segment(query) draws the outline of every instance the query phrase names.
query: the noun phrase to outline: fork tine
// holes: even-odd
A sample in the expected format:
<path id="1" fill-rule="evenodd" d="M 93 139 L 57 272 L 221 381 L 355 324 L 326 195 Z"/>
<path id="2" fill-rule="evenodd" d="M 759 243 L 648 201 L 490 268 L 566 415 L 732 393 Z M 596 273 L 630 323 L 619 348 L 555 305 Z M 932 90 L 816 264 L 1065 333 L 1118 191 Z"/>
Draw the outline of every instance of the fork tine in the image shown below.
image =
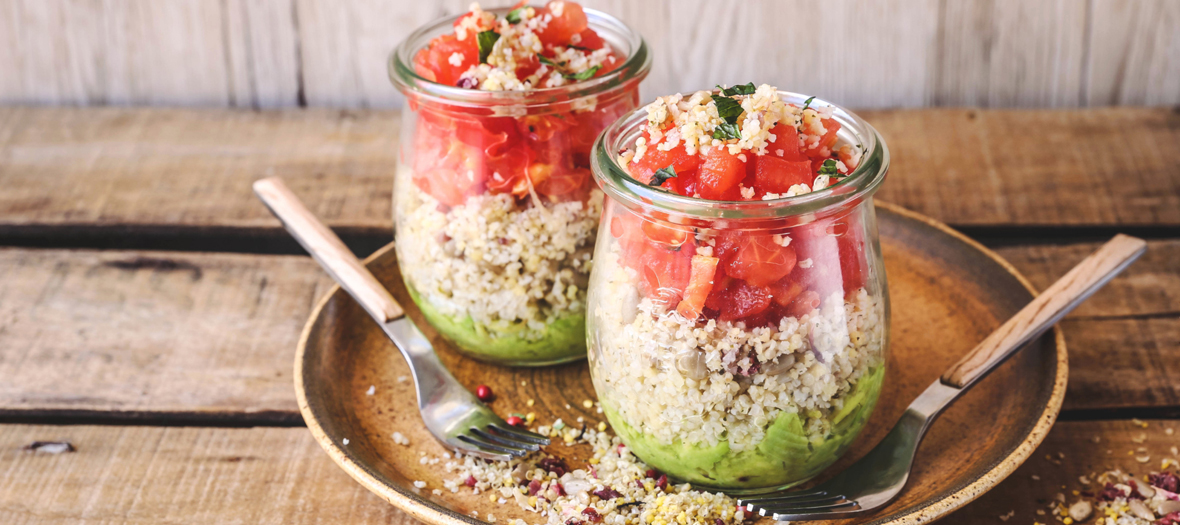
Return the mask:
<path id="1" fill-rule="evenodd" d="M 489 424 L 488 427 L 500 433 L 509 435 L 520 440 L 545 446 L 550 444 L 550 439 L 544 436 L 528 431 L 523 431 L 510 428 L 506 425 L 493 424 Z"/>
<path id="2" fill-rule="evenodd" d="M 836 514 L 840 514 L 859 509 L 859 504 L 853 501 L 837 505 L 823 507 L 792 509 L 786 509 L 781 512 L 774 512 L 771 518 L 777 521 L 796 521 L 826 519 L 827 515 Z"/>
<path id="3" fill-rule="evenodd" d="M 472 427 L 470 431 L 487 441 L 490 441 L 508 447 L 524 448 L 530 451 L 536 451 L 540 450 L 540 446 L 533 443 L 519 441 L 507 436 L 501 436 L 495 433 L 489 432 L 478 428 Z"/>
<path id="4" fill-rule="evenodd" d="M 809 489 L 811 490 L 796 491 L 773 496 L 746 498 L 739 498 L 738 505 L 747 507 L 767 505 L 775 503 L 829 495 L 827 491 L 818 489 Z"/>
<path id="5" fill-rule="evenodd" d="M 473 445 L 486 451 L 491 451 L 517 457 L 523 456 L 527 454 L 528 450 L 498 444 L 480 439 L 467 434 L 461 434 L 456 437 L 461 441 Z"/>
<path id="6" fill-rule="evenodd" d="M 757 506 L 757 511 L 760 515 L 765 516 L 774 513 L 782 513 L 790 511 L 796 511 L 827 508 L 835 505 L 856 504 L 843 496 L 833 496 L 812 500 L 785 503 L 774 505 Z"/>

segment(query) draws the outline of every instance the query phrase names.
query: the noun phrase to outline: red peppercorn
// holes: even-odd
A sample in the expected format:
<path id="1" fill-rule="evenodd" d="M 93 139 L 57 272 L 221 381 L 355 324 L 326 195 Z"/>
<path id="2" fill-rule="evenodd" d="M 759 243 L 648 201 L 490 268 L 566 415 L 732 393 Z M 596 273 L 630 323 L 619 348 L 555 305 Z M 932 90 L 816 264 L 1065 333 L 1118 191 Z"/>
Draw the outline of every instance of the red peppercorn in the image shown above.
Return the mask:
<path id="1" fill-rule="evenodd" d="M 602 521 L 602 517 L 597 511 L 597 510 L 591 507 L 588 507 L 582 511 L 582 515 L 586 516 L 587 521 L 594 523 L 598 523 Z"/>
<path id="2" fill-rule="evenodd" d="M 494 399 L 494 395 L 491 389 L 486 385 L 479 385 L 476 390 L 476 395 L 478 399 L 486 403 L 491 401 Z"/>
<path id="3" fill-rule="evenodd" d="M 523 423 L 523 419 L 517 416 L 509 416 L 506 421 L 508 425 L 513 426 L 521 426 Z"/>
<path id="4" fill-rule="evenodd" d="M 469 475 L 467 479 L 464 481 L 465 485 L 469 487 L 473 487 L 476 485 L 477 481 L 474 477 Z"/>

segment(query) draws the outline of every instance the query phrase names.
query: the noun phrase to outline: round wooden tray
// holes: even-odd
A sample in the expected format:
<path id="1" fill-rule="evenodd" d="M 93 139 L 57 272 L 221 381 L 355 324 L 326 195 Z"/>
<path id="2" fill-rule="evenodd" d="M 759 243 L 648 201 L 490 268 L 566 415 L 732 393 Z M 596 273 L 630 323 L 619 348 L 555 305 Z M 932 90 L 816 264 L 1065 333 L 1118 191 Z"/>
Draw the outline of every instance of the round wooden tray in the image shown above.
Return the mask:
<path id="1" fill-rule="evenodd" d="M 371 319 L 337 286 L 320 301 L 304 329 L 296 355 L 294 380 L 300 408 L 311 432 L 335 462 L 358 482 L 420 520 L 435 524 L 486 523 L 470 516 L 473 510 L 482 518 L 493 512 L 499 524 L 516 517 L 533 524 L 541 519 L 510 504 L 498 505 L 464 490 L 433 495 L 431 489 L 441 489 L 445 474 L 440 465 L 421 464 L 421 452 L 435 458 L 445 452 L 420 423 L 410 374 L 401 356 Z M 892 327 L 887 378 L 877 409 L 852 450 L 825 474 L 837 472 L 868 451 L 888 431 L 910 401 L 957 359 L 1030 300 L 1035 292 L 1020 274 L 999 256 L 933 219 L 878 202 L 879 227 L 892 303 Z M 932 521 L 964 505 L 1000 482 L 1028 457 L 1049 431 L 1061 406 L 1067 379 L 1067 356 L 1062 334 L 1056 329 L 1013 357 L 947 410 L 933 426 L 921 446 L 908 485 L 894 502 L 878 512 L 852 522 L 906 524 Z M 490 385 L 498 397 L 491 405 L 499 414 L 536 412 L 538 421 L 548 423 L 559 417 L 571 423 L 581 416 L 592 425 L 606 418 L 583 406 L 583 400 L 596 400 L 585 362 L 540 369 L 515 369 L 485 364 L 462 358 L 427 325 L 405 292 L 391 244 L 374 254 L 367 263 L 433 343 L 442 360 L 462 383 L 472 390 L 479 384 Z M 568 447 L 551 445 L 549 451 L 581 466 L 589 451 L 587 446 Z M 411 446 L 396 445 L 390 437 L 396 430 L 410 439 Z M 425 481 L 425 489 L 415 488 L 412 481 Z"/>

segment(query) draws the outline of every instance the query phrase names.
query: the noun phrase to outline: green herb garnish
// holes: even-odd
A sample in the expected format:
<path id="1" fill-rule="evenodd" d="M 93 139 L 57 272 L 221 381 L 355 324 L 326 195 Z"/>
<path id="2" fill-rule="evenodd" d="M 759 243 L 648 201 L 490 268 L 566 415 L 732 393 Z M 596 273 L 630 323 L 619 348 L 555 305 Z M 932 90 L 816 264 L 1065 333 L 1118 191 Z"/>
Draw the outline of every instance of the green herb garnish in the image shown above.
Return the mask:
<path id="1" fill-rule="evenodd" d="M 559 64 L 544 56 L 537 53 L 537 57 L 540 63 L 547 65 L 551 67 L 558 68 L 564 67 L 564 63 Z"/>
<path id="2" fill-rule="evenodd" d="M 719 140 L 740 139 L 740 129 L 736 124 L 722 123 L 717 126 L 714 130 L 712 137 Z"/>
<path id="3" fill-rule="evenodd" d="M 650 186 L 657 187 L 662 186 L 663 183 L 672 178 L 676 178 L 677 175 L 672 164 L 668 166 L 660 169 L 655 172 L 648 184 Z"/>
<path id="4" fill-rule="evenodd" d="M 583 81 L 593 77 L 596 72 L 601 68 L 597 65 L 590 68 L 575 74 L 568 74 L 564 75 L 565 78 L 579 81 Z"/>
<path id="5" fill-rule="evenodd" d="M 800 112 L 804 111 L 809 108 L 810 103 L 814 100 L 815 96 L 812 96 L 807 99 L 804 104 Z"/>
<path id="6" fill-rule="evenodd" d="M 733 99 L 725 97 L 713 97 L 713 99 L 718 111 L 718 115 L 724 120 L 730 124 L 736 124 L 737 120 L 744 111 L 739 102 Z"/>
<path id="7" fill-rule="evenodd" d="M 722 95 L 728 96 L 741 95 L 751 95 L 755 93 L 757 87 L 751 82 L 743 85 L 738 85 L 728 88 L 723 88 L 719 85 L 715 86 L 720 90 Z"/>
<path id="8" fill-rule="evenodd" d="M 512 24 L 518 24 L 521 20 L 521 15 L 523 11 L 527 7 L 523 7 L 514 9 L 507 13 L 505 17 L 508 22 Z"/>
<path id="9" fill-rule="evenodd" d="M 823 162 L 817 173 L 820 175 L 837 176 L 839 175 L 836 161 L 832 159 L 828 159 Z"/>
<path id="10" fill-rule="evenodd" d="M 487 59 L 492 51 L 495 44 L 500 38 L 499 34 L 492 30 L 489 30 L 478 33 L 477 38 L 479 57 L 480 64 L 487 63 Z"/>

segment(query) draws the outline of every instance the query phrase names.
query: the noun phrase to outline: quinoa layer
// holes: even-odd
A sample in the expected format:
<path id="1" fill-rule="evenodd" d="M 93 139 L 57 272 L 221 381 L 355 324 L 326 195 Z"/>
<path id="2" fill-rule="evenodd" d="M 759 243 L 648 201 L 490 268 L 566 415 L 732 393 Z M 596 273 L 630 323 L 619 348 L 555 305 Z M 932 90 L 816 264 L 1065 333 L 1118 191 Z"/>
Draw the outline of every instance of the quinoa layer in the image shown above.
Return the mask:
<path id="1" fill-rule="evenodd" d="M 634 271 L 619 264 L 617 251 L 611 250 L 597 261 L 602 296 L 594 297 L 591 362 L 595 384 L 604 407 L 616 412 L 623 422 L 657 444 L 713 447 L 726 442 L 730 454 L 755 449 L 782 413 L 798 414 L 804 433 L 813 446 L 821 444 L 832 434 L 834 419 L 859 381 L 883 365 L 885 323 L 883 299 L 861 288 L 846 301 L 838 293 L 824 299 L 820 307 L 798 318 L 783 318 L 777 327 L 746 328 L 744 324 L 710 320 L 697 324 L 646 299 L 638 300 Z M 876 391 L 869 400 L 857 399 L 859 403 L 876 401 Z"/>
<path id="2" fill-rule="evenodd" d="M 603 193 L 595 189 L 586 203 L 577 201 L 543 205 L 521 205 L 510 195 L 472 195 L 463 204 L 448 209 L 410 182 L 395 191 L 396 248 L 403 277 L 416 294 L 416 300 L 428 302 L 432 311 L 453 320 L 456 326 L 472 326 L 482 339 L 510 338 L 528 342 L 544 341 L 550 326 L 563 320 L 584 315 L 586 290 L 595 235 L 602 206 Z"/>

